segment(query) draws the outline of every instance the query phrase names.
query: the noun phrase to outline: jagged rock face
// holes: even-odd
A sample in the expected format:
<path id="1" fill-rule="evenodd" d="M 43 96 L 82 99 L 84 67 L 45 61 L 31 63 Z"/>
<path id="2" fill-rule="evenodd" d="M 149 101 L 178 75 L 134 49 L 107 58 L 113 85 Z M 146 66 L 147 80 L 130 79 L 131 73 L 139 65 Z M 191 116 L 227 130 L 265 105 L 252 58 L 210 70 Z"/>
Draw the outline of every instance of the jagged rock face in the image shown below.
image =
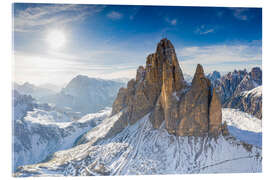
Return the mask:
<path id="1" fill-rule="evenodd" d="M 229 99 L 224 105 L 224 107 L 238 109 L 244 112 L 246 112 L 252 115 L 253 115 L 259 119 L 262 119 L 262 86 L 260 86 L 258 87 L 253 89 L 249 91 L 245 91 Z"/>
<path id="2" fill-rule="evenodd" d="M 250 90 L 257 87 L 258 86 L 262 85 L 262 72 L 260 68 L 259 67 L 255 67 L 249 72 L 245 71 L 247 70 L 242 70 L 231 72 L 223 76 L 219 79 L 215 80 L 210 79 L 212 83 L 220 97 L 222 105 L 223 105 L 233 96 L 238 96 L 241 92 L 245 91 Z"/>
<path id="3" fill-rule="evenodd" d="M 241 92 L 250 90 L 256 87 L 257 86 L 252 79 L 253 78 L 249 75 L 251 74 L 246 74 L 235 90 L 233 95 L 236 96 L 240 94 Z"/>
<path id="4" fill-rule="evenodd" d="M 254 81 L 255 81 L 257 85 L 262 85 L 262 72 L 260 68 L 259 67 L 255 67 L 253 68 L 252 69 L 250 73 L 251 77 Z"/>
<path id="5" fill-rule="evenodd" d="M 255 116 L 260 119 L 262 118 L 262 101 L 261 92 L 259 93 L 260 95 L 258 96 L 253 93 L 247 93 L 250 92 L 256 92 L 256 89 L 262 85 L 262 72 L 259 67 L 255 67 L 249 72 L 245 71 L 247 70 L 242 70 L 231 72 L 225 75 L 217 80 L 212 80 L 213 87 L 215 87 L 216 91 L 220 97 L 221 101 L 223 107 L 237 109 Z"/>
<path id="6" fill-rule="evenodd" d="M 143 83 L 138 83 L 140 84 L 136 84 L 137 86 L 135 90 L 135 93 L 132 100 L 129 104 L 128 108 L 128 112 L 130 113 L 129 123 L 132 124 L 134 124 L 137 120 L 141 118 L 150 111 L 153 106 L 152 101 L 153 100 L 148 98 L 146 93 L 145 90 L 146 89 Z"/>
<path id="7" fill-rule="evenodd" d="M 222 118 L 222 108 L 221 104 L 220 99 L 214 88 L 213 89 L 212 96 L 210 105 L 209 110 L 209 134 L 214 136 L 218 134 L 221 130 Z"/>
<path id="8" fill-rule="evenodd" d="M 128 114 L 128 123 L 132 124 L 142 117 L 147 113 L 154 108 L 158 101 L 162 107 L 162 109 L 166 108 L 168 111 L 170 102 L 169 97 L 172 92 L 179 90 L 185 86 L 184 78 L 177 59 L 174 48 L 170 41 L 165 39 L 160 41 L 154 54 L 150 54 L 147 58 L 145 69 L 142 65 L 137 69 L 136 81 L 134 80 L 129 81 L 128 87 L 120 90 L 118 96 L 115 101 L 113 106 L 113 110 L 112 114 L 118 113 L 122 109 L 127 106 L 128 108 L 127 112 Z"/>
<path id="9" fill-rule="evenodd" d="M 211 79 L 211 83 L 213 81 L 215 81 L 221 78 L 221 76 L 220 72 L 216 71 L 212 71 L 214 72 L 208 74 L 207 77 L 210 81 Z"/>
<path id="10" fill-rule="evenodd" d="M 112 114 L 114 114 L 121 111 L 121 110 L 127 106 L 127 88 L 122 88 L 124 87 L 120 88 L 116 99 L 113 104 Z"/>
<path id="11" fill-rule="evenodd" d="M 162 39 L 157 46 L 156 52 L 147 56 L 146 67 L 140 66 L 137 71 L 136 80 L 129 81 L 127 88 L 121 88 L 113 105 L 112 115 L 126 108 L 126 109 L 121 118 L 123 125 L 133 124 L 148 113 L 150 112 L 150 120 L 154 128 L 159 128 L 164 121 L 166 129 L 169 133 L 184 136 L 201 136 L 207 134 L 210 126 L 214 129 L 218 131 L 219 121 L 221 124 L 221 109 L 219 114 L 214 115 L 211 117 L 212 123 L 209 122 L 209 107 L 211 103 L 218 108 L 221 108 L 217 95 L 213 98 L 214 102 L 210 102 L 211 98 L 211 81 L 205 77 L 203 69 L 201 65 L 197 66 L 196 72 L 192 81 L 192 85 L 190 86 L 185 82 L 182 71 L 178 63 L 178 60 L 173 46 L 170 41 L 166 39 Z M 213 106 L 212 110 L 216 110 Z M 220 118 L 217 120 L 214 118 Z"/>
<path id="12" fill-rule="evenodd" d="M 177 124 L 178 115 L 177 114 L 177 101 L 178 97 L 173 95 L 182 90 L 186 85 L 184 81 L 182 70 L 181 70 L 173 47 L 171 43 L 165 41 L 164 44 L 159 44 L 158 48 L 158 52 L 161 52 L 161 56 L 164 60 L 162 72 L 162 88 L 158 103 L 161 105 L 163 112 L 158 112 L 159 115 L 160 113 L 164 115 L 165 124 L 168 131 L 174 133 L 174 129 L 176 128 Z M 157 126 L 157 124 L 154 125 Z"/>
<path id="13" fill-rule="evenodd" d="M 246 70 L 240 70 L 238 71 L 230 72 L 222 77 L 221 78 L 219 81 L 212 82 L 214 87 L 219 95 L 221 99 L 221 103 L 224 104 L 234 93 L 236 89 L 245 76 L 248 74 Z"/>
<path id="14" fill-rule="evenodd" d="M 136 82 L 144 80 L 145 74 L 145 70 L 143 66 L 139 66 L 138 70 L 137 71 L 136 78 Z"/>

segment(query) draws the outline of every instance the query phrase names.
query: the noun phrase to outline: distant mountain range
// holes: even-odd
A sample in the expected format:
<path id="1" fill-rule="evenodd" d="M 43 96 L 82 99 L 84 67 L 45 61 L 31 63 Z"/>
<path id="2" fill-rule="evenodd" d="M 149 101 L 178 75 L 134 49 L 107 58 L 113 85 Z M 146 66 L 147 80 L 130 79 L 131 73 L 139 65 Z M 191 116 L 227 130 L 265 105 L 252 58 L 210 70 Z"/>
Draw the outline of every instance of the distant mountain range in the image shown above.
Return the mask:
<path id="1" fill-rule="evenodd" d="M 217 92 L 220 96 L 222 104 L 224 104 L 227 100 L 233 96 L 238 95 L 242 92 L 250 90 L 259 86 L 262 85 L 262 72 L 260 68 L 258 67 L 254 67 L 249 73 L 245 70 L 237 70 L 228 73 L 221 77 L 219 72 L 215 71 L 207 76 L 211 81 L 212 84 L 214 88 L 216 88 Z"/>
<path id="2" fill-rule="evenodd" d="M 106 80 L 94 78 L 90 78 L 82 75 L 78 75 L 71 80 L 64 88 L 57 92 L 57 87 L 49 84 L 41 86 L 36 86 L 29 83 L 25 83 L 22 85 L 14 84 L 14 89 L 21 94 L 31 95 L 34 98 L 41 103 L 48 103 L 55 106 L 58 109 L 67 113 L 73 113 L 75 119 L 77 114 L 78 118 L 88 113 L 91 113 L 99 111 L 109 106 L 110 107 L 120 87 L 125 86 L 125 83 L 110 80 Z M 51 90 L 54 89 L 55 91 Z"/>
<path id="3" fill-rule="evenodd" d="M 216 90 L 220 97 L 223 107 L 238 109 L 256 116 L 257 118 L 262 119 L 262 87 L 261 89 L 262 81 L 262 70 L 258 67 L 253 67 L 249 73 L 245 70 L 237 70 L 228 73 L 223 76 L 221 76 L 219 72 L 215 71 L 207 76 L 210 79 L 213 86 Z M 256 96 L 250 95 L 246 95 L 251 93 L 249 92 L 258 92 Z M 258 90 L 251 91 L 256 88 Z"/>
<path id="4" fill-rule="evenodd" d="M 41 86 L 36 86 L 27 82 L 24 82 L 26 83 L 19 85 L 21 84 L 15 83 L 14 84 L 14 90 L 15 90 L 21 94 L 27 95 L 31 95 L 33 98 L 38 99 L 42 97 L 43 97 L 55 94 L 57 92 L 57 88 L 53 87 L 53 85 L 45 84 Z"/>

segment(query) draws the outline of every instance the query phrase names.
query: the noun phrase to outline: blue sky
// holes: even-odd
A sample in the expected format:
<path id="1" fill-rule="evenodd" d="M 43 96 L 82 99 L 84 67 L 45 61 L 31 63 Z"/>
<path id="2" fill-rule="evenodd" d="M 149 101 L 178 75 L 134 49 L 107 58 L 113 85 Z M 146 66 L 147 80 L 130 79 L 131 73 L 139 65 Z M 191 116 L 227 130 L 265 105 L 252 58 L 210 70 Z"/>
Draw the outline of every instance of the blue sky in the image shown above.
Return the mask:
<path id="1" fill-rule="evenodd" d="M 166 37 L 171 40 L 175 47 L 180 65 L 184 73 L 193 75 L 197 64 L 201 62 L 206 73 L 216 70 L 223 72 L 231 71 L 235 69 L 249 69 L 255 66 L 261 66 L 262 52 L 262 13 L 260 8 L 232 8 L 200 7 L 128 6 L 88 5 L 14 4 L 13 16 L 14 20 L 13 26 L 14 40 L 14 67 L 15 81 L 21 83 L 28 81 L 37 84 L 49 83 L 60 84 L 66 83 L 76 75 L 81 74 L 108 79 L 126 77 L 130 78 L 135 77 L 136 68 L 140 65 L 144 65 L 147 55 L 154 52 L 157 44 L 162 37 Z M 57 32 L 62 39 L 50 32 Z"/>

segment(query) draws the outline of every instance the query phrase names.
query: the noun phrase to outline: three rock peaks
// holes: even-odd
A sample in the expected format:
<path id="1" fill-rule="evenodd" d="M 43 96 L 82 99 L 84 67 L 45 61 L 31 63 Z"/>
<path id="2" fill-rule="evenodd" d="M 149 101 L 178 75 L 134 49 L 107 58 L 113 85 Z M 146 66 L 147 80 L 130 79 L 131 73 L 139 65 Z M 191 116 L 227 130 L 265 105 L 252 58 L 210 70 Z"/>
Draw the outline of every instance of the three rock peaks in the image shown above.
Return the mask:
<path id="1" fill-rule="evenodd" d="M 122 111 L 124 112 L 120 118 L 120 126 L 123 128 L 129 124 L 133 124 L 150 112 L 150 120 L 154 128 L 158 128 L 164 123 L 165 127 L 169 133 L 181 136 L 206 136 L 204 135 L 217 136 L 221 131 L 221 125 L 222 121 L 221 106 L 220 100 L 214 89 L 211 86 L 210 80 L 205 77 L 203 68 L 199 63 L 198 65 L 191 85 L 189 85 L 185 82 L 182 71 L 179 65 L 175 50 L 171 42 L 166 39 L 162 39 L 157 46 L 156 52 L 148 56 L 147 58 L 145 67 L 140 66 L 137 71 L 136 80 L 133 79 L 128 82 L 127 88 L 121 88 L 118 93 L 117 97 L 113 104 L 112 115 Z"/>

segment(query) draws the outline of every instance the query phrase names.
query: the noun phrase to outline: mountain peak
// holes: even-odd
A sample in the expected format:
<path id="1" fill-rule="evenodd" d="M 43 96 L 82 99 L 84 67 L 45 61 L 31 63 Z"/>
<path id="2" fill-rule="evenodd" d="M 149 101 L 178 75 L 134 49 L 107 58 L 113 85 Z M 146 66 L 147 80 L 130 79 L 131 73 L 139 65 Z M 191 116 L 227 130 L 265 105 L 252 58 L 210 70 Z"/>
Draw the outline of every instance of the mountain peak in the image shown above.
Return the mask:
<path id="1" fill-rule="evenodd" d="M 196 77 L 197 78 L 203 78 L 204 76 L 204 72 L 203 68 L 201 64 L 198 64 L 196 68 L 196 69 L 195 73 L 194 78 Z"/>
<path id="2" fill-rule="evenodd" d="M 174 50 L 174 47 L 171 42 L 171 41 L 166 38 L 162 38 L 164 39 L 161 39 L 157 46 L 157 49 L 168 49 L 173 48 Z"/>
<path id="3" fill-rule="evenodd" d="M 79 75 L 75 76 L 72 80 L 84 80 L 89 79 L 89 77 L 85 75 Z"/>
<path id="4" fill-rule="evenodd" d="M 136 81 L 134 80 L 129 81 L 128 87 L 120 90 L 116 99 L 113 105 L 113 115 L 125 109 L 125 113 L 120 118 L 122 122 L 121 124 L 123 128 L 128 124 L 133 124 L 143 117 L 150 112 L 150 120 L 155 128 L 159 128 L 163 121 L 166 128 L 169 133 L 181 136 L 202 136 L 209 133 L 208 132 L 210 124 L 209 119 L 209 108 L 211 96 L 211 85 L 210 80 L 205 77 L 202 65 L 198 64 L 191 87 L 190 88 L 184 80 L 182 71 L 178 63 L 178 60 L 172 43 L 167 39 L 163 39 L 158 43 L 156 52 L 147 56 L 146 67 L 140 66 L 137 71 Z M 218 116 L 210 116 L 214 118 L 214 122 L 221 123 L 221 120 L 216 118 L 220 118 L 219 114 Z M 217 106 L 217 111 L 222 106 Z M 214 104 L 219 104 L 216 100 Z M 215 96 L 214 100 L 218 98 Z"/>
<path id="5" fill-rule="evenodd" d="M 174 61 L 178 61 L 176 55 L 174 47 L 171 42 L 171 41 L 165 38 L 161 40 L 158 44 L 156 50 L 156 54 L 158 58 L 164 62 L 166 61 L 170 63 L 171 64 L 176 62 L 172 62 Z"/>
<path id="6" fill-rule="evenodd" d="M 201 64 L 198 64 L 196 70 L 195 74 L 192 81 L 192 87 L 193 87 L 198 90 L 198 86 L 201 90 L 201 88 L 209 88 L 209 86 L 211 86 L 210 80 L 205 77 L 203 68 Z"/>
<path id="7" fill-rule="evenodd" d="M 210 73 L 207 75 L 207 78 L 211 80 L 211 82 L 213 82 L 221 78 L 221 76 L 220 72 L 216 71 L 214 71 Z"/>
<path id="8" fill-rule="evenodd" d="M 199 75 L 204 74 L 204 72 L 203 68 L 201 64 L 198 64 L 196 69 L 195 76 L 197 74 L 201 74 Z"/>

